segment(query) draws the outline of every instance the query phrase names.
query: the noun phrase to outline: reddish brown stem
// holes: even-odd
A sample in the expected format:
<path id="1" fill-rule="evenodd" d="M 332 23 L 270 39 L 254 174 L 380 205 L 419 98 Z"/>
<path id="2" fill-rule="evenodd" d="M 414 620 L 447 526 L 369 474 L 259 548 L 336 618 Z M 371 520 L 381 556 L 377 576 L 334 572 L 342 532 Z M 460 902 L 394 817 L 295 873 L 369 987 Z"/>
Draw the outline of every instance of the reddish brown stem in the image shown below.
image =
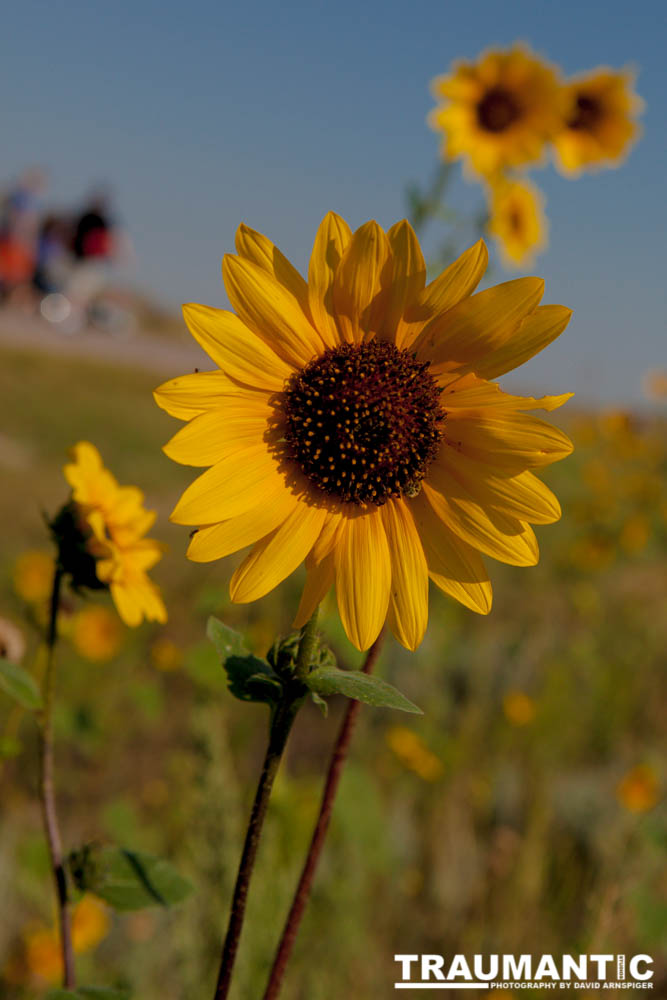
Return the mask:
<path id="1" fill-rule="evenodd" d="M 44 827 L 57 897 L 61 948 L 63 963 L 63 985 L 67 988 L 75 987 L 75 974 L 67 880 L 63 860 L 62 844 L 57 817 L 54 784 L 53 709 L 55 686 L 55 672 L 54 655 L 57 638 L 57 619 L 62 571 L 58 566 L 55 572 L 51 598 L 49 626 L 47 636 L 47 661 L 43 697 L 44 701 L 41 734 L 41 755 L 40 794 Z"/>
<path id="2" fill-rule="evenodd" d="M 342 772 L 361 705 L 360 701 L 350 700 L 347 707 L 330 762 L 317 820 L 306 859 L 274 961 L 263 1000 L 276 1000 L 280 992 L 286 968 L 291 955 L 304 911 L 309 898 L 318 863 L 325 841 Z M 379 655 L 383 637 L 382 632 L 368 651 L 362 670 L 366 673 L 372 673 Z"/>

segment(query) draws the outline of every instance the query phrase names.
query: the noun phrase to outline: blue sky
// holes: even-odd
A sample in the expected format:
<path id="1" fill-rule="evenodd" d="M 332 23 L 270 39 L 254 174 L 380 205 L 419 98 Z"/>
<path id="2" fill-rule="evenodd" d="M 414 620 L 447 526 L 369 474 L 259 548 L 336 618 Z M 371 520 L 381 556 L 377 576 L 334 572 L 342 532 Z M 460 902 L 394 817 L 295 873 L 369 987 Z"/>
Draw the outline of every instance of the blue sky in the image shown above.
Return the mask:
<path id="1" fill-rule="evenodd" d="M 424 121 L 432 103 L 428 82 L 457 58 L 473 58 L 487 46 L 523 39 L 570 74 L 604 64 L 639 68 L 638 89 L 646 101 L 645 135 L 623 168 L 569 182 L 548 168 L 532 175 L 545 191 L 551 226 L 551 245 L 531 269 L 548 280 L 545 301 L 564 302 L 576 311 L 564 337 L 515 377 L 515 384 L 553 390 L 575 389 L 581 399 L 625 403 L 641 400 L 641 377 L 646 368 L 665 365 L 665 237 L 667 218 L 664 177 L 667 149 L 663 7 L 656 2 L 545 2 L 479 0 L 474 4 L 385 0 L 294 3 L 259 0 L 176 3 L 172 0 L 46 3 L 24 0 L 5 9 L 0 47 L 1 137 L 0 180 L 8 179 L 27 164 L 42 163 L 50 169 L 52 202 L 71 204 L 95 181 L 109 181 L 138 252 L 136 280 L 172 304 L 191 300 L 226 306 L 219 258 L 233 247 L 235 227 L 242 220 L 270 236 L 301 269 L 305 268 L 317 224 L 331 207 L 356 226 L 372 216 L 387 227 L 405 214 L 405 186 L 410 179 L 426 183 L 436 164 L 438 141 Z M 458 179 L 451 190 L 456 205 L 473 209 L 482 198 L 477 188 Z M 498 265 L 493 281 L 506 277 Z"/>

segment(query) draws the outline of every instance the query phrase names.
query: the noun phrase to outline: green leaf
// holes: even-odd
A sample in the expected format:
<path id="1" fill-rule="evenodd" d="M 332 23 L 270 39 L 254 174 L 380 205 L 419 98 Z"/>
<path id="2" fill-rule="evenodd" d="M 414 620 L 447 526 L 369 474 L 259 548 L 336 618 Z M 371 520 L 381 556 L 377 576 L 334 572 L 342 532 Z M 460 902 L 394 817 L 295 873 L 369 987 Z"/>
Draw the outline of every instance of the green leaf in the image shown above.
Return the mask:
<path id="1" fill-rule="evenodd" d="M 37 685 L 32 676 L 19 666 L 4 658 L 0 658 L 0 687 L 25 708 L 35 711 L 42 708 L 43 702 L 41 694 Z"/>
<path id="2" fill-rule="evenodd" d="M 129 1000 L 130 993 L 126 990 L 122 990 L 105 987 L 90 986 L 86 986 L 73 990 L 57 989 L 49 992 L 44 1000 Z"/>
<path id="3" fill-rule="evenodd" d="M 268 663 L 248 652 L 243 642 L 242 636 L 212 616 L 207 624 L 207 635 L 214 645 L 228 678 L 228 688 L 233 695 L 240 700 L 274 704 L 279 701 L 282 694 L 282 685 L 278 676 Z"/>
<path id="4" fill-rule="evenodd" d="M 345 671 L 333 668 L 323 667 L 313 671 L 306 677 L 304 682 L 312 692 L 325 697 L 336 694 L 340 694 L 376 707 L 388 707 L 416 714 L 423 714 L 421 710 L 391 685 L 382 680 L 359 671 Z"/>
<path id="5" fill-rule="evenodd" d="M 77 887 L 83 891 L 90 891 L 118 910 L 135 910 L 158 905 L 165 907 L 178 903 L 187 897 L 193 890 L 191 883 L 182 877 L 169 862 L 149 854 L 118 847 L 91 844 L 70 855 L 69 867 Z"/>

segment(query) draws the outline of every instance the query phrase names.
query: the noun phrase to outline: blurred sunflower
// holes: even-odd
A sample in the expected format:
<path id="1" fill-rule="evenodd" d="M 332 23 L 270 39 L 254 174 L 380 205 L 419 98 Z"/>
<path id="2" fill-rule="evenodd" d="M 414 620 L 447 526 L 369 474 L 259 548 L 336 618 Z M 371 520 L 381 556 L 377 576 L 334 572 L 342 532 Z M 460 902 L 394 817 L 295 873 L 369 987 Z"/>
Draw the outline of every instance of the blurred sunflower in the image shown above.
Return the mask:
<path id="1" fill-rule="evenodd" d="M 447 160 L 464 158 L 469 169 L 484 176 L 492 175 L 505 168 L 536 162 L 542 159 L 546 142 L 550 140 L 562 124 L 564 96 L 555 70 L 524 46 L 516 45 L 508 50 L 492 50 L 482 55 L 476 63 L 458 62 L 451 73 L 436 78 L 431 85 L 436 99 L 443 99 L 446 103 L 432 110 L 428 121 L 435 130 L 444 132 L 443 157 Z"/>
<path id="2" fill-rule="evenodd" d="M 546 246 L 548 225 L 543 209 L 544 198 L 539 190 L 529 182 L 497 177 L 490 186 L 490 215 L 488 225 L 489 232 L 498 242 L 505 265 L 515 267 L 525 265 L 531 262 L 535 254 Z"/>
<path id="3" fill-rule="evenodd" d="M 73 461 L 64 467 L 64 474 L 72 489 L 72 499 L 57 516 L 51 526 L 59 544 L 59 559 L 65 571 L 70 573 L 76 586 L 108 587 L 120 616 L 127 625 L 136 626 L 144 619 L 166 622 L 166 610 L 158 589 L 146 573 L 162 556 L 163 547 L 157 541 L 143 537 L 155 520 L 155 512 L 144 509 L 142 492 L 134 486 L 121 487 L 103 464 L 97 449 L 88 442 L 79 442 L 72 450 Z"/>
<path id="4" fill-rule="evenodd" d="M 310 262 L 308 284 L 267 238 L 242 225 L 237 234 L 237 255 L 227 255 L 222 265 L 226 288 L 236 314 L 195 304 L 183 307 L 189 330 L 221 369 L 175 378 L 155 391 L 156 402 L 171 414 L 188 422 L 163 449 L 173 460 L 192 466 L 212 466 L 188 487 L 171 515 L 174 522 L 198 527 L 187 552 L 194 561 L 215 560 L 249 545 L 254 546 L 231 580 L 231 599 L 244 603 L 264 596 L 306 560 L 307 579 L 295 625 L 304 624 L 334 582 L 342 621 L 350 640 L 361 650 L 371 645 L 387 618 L 398 640 L 412 650 L 421 642 L 428 615 L 428 579 L 471 609 L 486 614 L 491 608 L 491 586 L 480 552 L 514 565 L 534 565 L 538 559 L 537 542 L 528 522 L 549 523 L 561 516 L 557 499 L 530 469 L 564 458 L 573 446 L 562 432 L 522 410 L 559 407 L 570 395 L 527 398 L 509 395 L 489 380 L 526 361 L 557 337 L 567 325 L 571 310 L 555 305 L 538 307 L 545 283 L 539 278 L 523 278 L 471 295 L 485 270 L 488 255 L 481 240 L 426 287 L 424 259 L 412 228 L 403 220 L 386 233 L 372 220 L 353 233 L 343 219 L 329 212 L 319 228 Z"/>
<path id="5" fill-rule="evenodd" d="M 564 91 L 567 100 L 564 120 L 554 137 L 556 162 L 562 174 L 576 176 L 583 170 L 619 166 L 640 134 L 641 129 L 636 119 L 643 109 L 643 100 L 633 91 L 634 75 L 631 71 L 617 71 L 601 68 L 589 74 L 576 78 L 566 84 Z"/>

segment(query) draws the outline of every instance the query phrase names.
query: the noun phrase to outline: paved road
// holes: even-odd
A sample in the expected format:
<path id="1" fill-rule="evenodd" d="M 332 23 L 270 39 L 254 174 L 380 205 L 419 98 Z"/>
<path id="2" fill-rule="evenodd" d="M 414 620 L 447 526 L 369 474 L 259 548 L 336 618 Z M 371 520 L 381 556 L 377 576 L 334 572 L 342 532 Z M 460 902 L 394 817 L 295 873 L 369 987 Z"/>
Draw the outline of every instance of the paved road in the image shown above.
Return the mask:
<path id="1" fill-rule="evenodd" d="M 129 337 L 118 337 L 92 330 L 72 335 L 65 335 L 44 321 L 16 310 L 1 310 L 0 315 L 0 348 L 25 349 L 64 358 L 88 359 L 121 366 L 139 367 L 148 371 L 176 376 L 198 368 L 208 371 L 215 366 L 193 340 L 190 345 L 174 343 L 168 335 L 162 336 L 141 329 Z"/>

